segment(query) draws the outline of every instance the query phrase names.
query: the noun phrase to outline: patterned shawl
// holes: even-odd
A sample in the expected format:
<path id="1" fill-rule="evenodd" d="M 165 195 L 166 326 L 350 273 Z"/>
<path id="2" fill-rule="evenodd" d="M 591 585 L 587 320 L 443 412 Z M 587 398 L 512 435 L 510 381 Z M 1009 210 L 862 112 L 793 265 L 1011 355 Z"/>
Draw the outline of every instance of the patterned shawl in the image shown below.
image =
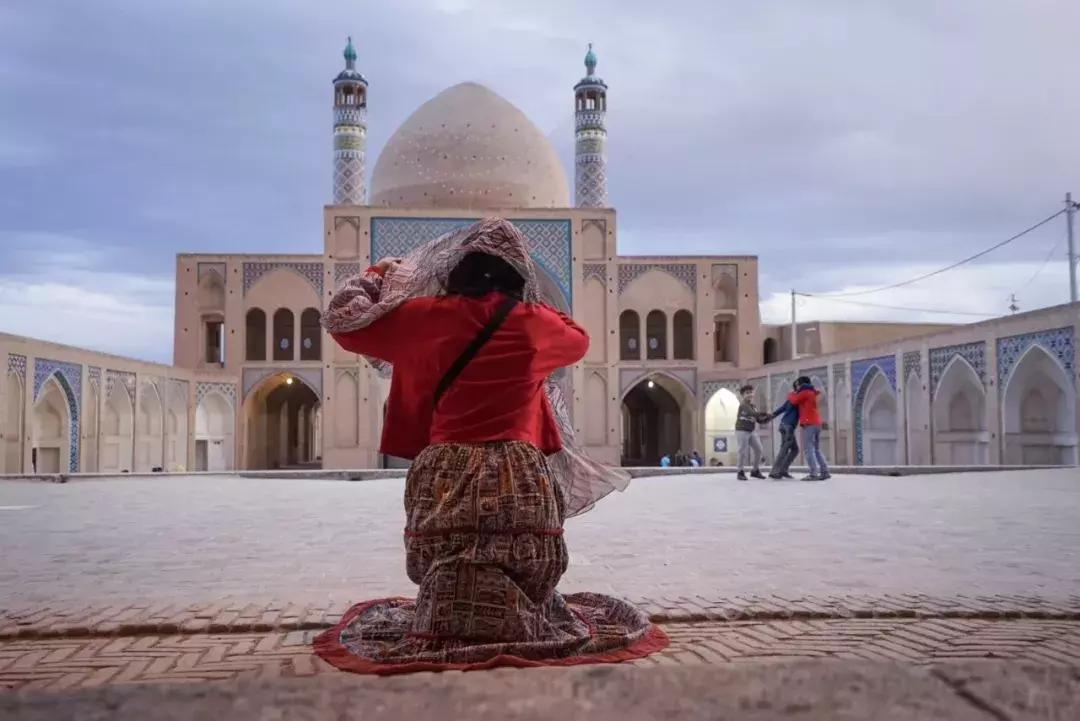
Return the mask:
<path id="1" fill-rule="evenodd" d="M 411 298 L 444 294 L 449 273 L 467 253 L 482 252 L 499 257 L 511 265 L 525 280 L 523 300 L 534 303 L 542 302 L 534 264 L 528 252 L 525 238 L 513 224 L 500 218 L 487 218 L 465 228 L 449 232 L 414 250 L 382 278 L 372 273 L 364 273 L 351 279 L 335 294 L 322 318 L 323 328 L 332 333 L 343 333 L 366 327 Z M 565 497 L 568 517 L 578 515 L 590 509 L 598 500 L 614 490 L 624 490 L 629 482 L 629 475 L 619 469 L 607 466 L 589 458 L 577 442 L 558 377 L 566 372 L 560 369 L 545 382 L 545 392 L 554 412 L 564 448 L 548 458 L 554 476 Z M 368 358 L 369 362 L 385 377 L 391 373 L 390 365 L 380 359 Z"/>

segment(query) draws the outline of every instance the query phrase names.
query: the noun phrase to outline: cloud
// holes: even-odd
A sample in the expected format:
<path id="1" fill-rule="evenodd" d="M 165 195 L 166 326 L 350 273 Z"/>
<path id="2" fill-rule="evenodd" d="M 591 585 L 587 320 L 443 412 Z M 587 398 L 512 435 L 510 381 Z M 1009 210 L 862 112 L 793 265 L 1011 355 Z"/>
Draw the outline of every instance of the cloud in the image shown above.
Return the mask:
<path id="1" fill-rule="evenodd" d="M 340 68 L 345 35 L 353 34 L 361 70 L 369 80 L 369 173 L 391 133 L 417 106 L 462 79 L 482 81 L 523 109 L 553 140 L 569 170 L 573 167 L 572 85 L 581 77 L 585 43 L 594 41 L 609 94 L 609 196 L 619 212 L 620 253 L 758 254 L 765 309 L 793 285 L 812 293 L 900 280 L 913 268 L 943 265 L 996 242 L 1059 208 L 1065 190 L 1080 190 L 1080 94 L 1069 91 L 1066 71 L 1079 61 L 1080 4 L 1059 0 L 861 2 L 782 0 L 735 4 L 689 0 L 672 6 L 637 0 L 531 3 L 502 0 L 403 0 L 391 3 L 190 0 L 156 3 L 15 0 L 0 7 L 0 90 L 7 108 L 0 134 L 0 231 L 81 240 L 73 251 L 60 244 L 51 253 L 90 257 L 101 278 L 80 277 L 85 289 L 103 288 L 115 277 L 171 278 L 176 252 L 321 252 L 321 209 L 330 194 L 330 80 Z M 1037 234 L 987 259 L 1003 267 L 1040 263 L 1053 237 Z M 0 276 L 5 284 L 45 282 L 36 269 L 45 256 L 7 255 Z M 979 286 L 971 291 L 988 313 L 1002 308 L 1002 289 Z M 1005 283 L 988 270 L 971 276 L 970 283 Z M 1057 256 L 1036 285 L 1064 268 Z M 0 308 L 0 329 L 19 322 Z M 135 291 L 119 302 L 143 302 Z"/>

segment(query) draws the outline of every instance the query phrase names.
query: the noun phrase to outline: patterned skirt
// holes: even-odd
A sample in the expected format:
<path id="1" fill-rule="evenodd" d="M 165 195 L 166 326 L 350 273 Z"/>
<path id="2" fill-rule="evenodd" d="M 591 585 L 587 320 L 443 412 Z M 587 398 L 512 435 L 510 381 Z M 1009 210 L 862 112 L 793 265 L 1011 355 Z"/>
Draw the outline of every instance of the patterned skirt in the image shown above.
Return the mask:
<path id="1" fill-rule="evenodd" d="M 562 596 L 555 589 L 569 562 L 563 534 L 563 500 L 542 453 L 529 443 L 508 441 L 479 444 L 444 444 L 428 447 L 417 457 L 408 474 L 405 490 L 407 574 L 419 587 L 416 599 L 393 598 L 368 601 L 353 606 L 336 626 L 315 639 L 315 653 L 340 669 L 363 673 L 387 674 L 413 671 L 614 662 L 643 657 L 667 646 L 668 638 L 640 609 L 618 599 L 589 592 Z"/>

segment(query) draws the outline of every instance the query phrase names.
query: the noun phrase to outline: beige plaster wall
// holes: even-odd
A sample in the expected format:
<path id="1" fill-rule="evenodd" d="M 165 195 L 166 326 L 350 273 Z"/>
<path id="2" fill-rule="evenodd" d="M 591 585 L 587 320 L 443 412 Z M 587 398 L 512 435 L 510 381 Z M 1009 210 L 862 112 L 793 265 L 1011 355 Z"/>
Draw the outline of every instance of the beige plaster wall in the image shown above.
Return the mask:
<path id="1" fill-rule="evenodd" d="M 115 393 L 123 394 L 132 411 L 131 423 L 125 427 L 123 443 L 127 456 L 117 458 L 120 470 L 149 470 L 156 465 L 168 469 L 169 447 L 177 450 L 174 466 L 191 469 L 193 456 L 193 439 L 186 429 L 192 427 L 196 385 L 204 376 L 187 370 L 20 336 L 0 334 L 0 366 L 5 372 L 0 373 L 0 437 L 0 472 L 14 474 L 31 472 L 34 428 L 38 404 L 33 397 L 34 376 L 38 365 L 51 361 L 72 364 L 78 367 L 81 390 L 79 400 L 79 469 L 84 472 L 100 471 L 101 460 L 110 440 L 105 423 L 107 395 L 106 388 L 112 375 Z M 25 358 L 25 374 L 22 378 L 7 370 L 10 357 Z M 176 424 L 169 425 L 169 411 L 181 415 Z M 64 423 L 73 421 L 67 408 L 61 407 Z M 66 463 L 61 471 L 68 472 Z"/>

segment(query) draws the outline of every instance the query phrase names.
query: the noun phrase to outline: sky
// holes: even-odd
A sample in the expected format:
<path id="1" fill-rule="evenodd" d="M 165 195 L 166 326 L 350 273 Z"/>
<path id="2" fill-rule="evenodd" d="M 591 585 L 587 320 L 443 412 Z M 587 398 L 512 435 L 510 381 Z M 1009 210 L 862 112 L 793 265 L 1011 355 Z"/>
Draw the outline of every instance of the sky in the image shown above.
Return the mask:
<path id="1" fill-rule="evenodd" d="M 573 152 L 572 85 L 582 76 L 586 43 L 593 42 L 609 92 L 608 194 L 618 213 L 620 254 L 748 254 L 760 256 L 761 312 L 766 323 L 790 321 L 790 288 L 805 293 L 849 293 L 904 280 L 973 254 L 1062 209 L 1065 191 L 1080 192 L 1080 3 L 1063 0 L 796 0 L 645 2 L 634 0 L 519 2 L 515 0 L 319 0 L 174 0 L 169 3 L 109 0 L 5 0 L 0 12 L 0 330 L 158 361 L 171 359 L 175 256 L 181 252 L 321 253 L 322 207 L 331 197 L 331 80 L 341 68 L 345 37 L 352 34 L 369 87 L 369 172 L 389 136 L 419 105 L 446 87 L 468 80 L 484 83 L 522 109 L 551 139 L 569 169 Z M 1023 311 L 1068 301 L 1063 216 L 973 265 L 900 289 L 850 298 L 867 303 L 973 314 L 1005 314 L 1012 293 Z M 972 322 L 983 316 L 928 313 L 801 297 L 798 319 Z"/>

